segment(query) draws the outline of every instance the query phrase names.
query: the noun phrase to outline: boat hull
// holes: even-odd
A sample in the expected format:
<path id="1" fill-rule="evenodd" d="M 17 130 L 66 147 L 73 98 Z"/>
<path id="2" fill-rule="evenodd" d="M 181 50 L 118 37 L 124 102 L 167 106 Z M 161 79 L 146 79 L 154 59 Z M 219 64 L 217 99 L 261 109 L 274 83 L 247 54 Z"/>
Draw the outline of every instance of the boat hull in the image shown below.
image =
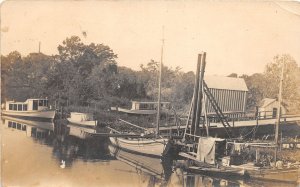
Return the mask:
<path id="1" fill-rule="evenodd" d="M 24 118 L 33 119 L 42 119 L 53 120 L 55 116 L 55 112 L 54 110 L 36 111 L 11 111 L 3 110 L 2 113 L 2 115 L 6 115 L 8 116 Z"/>
<path id="2" fill-rule="evenodd" d="M 266 169 L 250 170 L 246 170 L 246 174 L 250 176 L 250 178 L 264 180 L 269 180 L 281 182 L 286 182 L 295 183 L 298 181 L 300 174 L 300 170 L 297 168 L 291 168 L 287 169 Z"/>
<path id="3" fill-rule="evenodd" d="M 69 123 L 84 127 L 96 127 L 97 125 L 97 121 L 93 120 L 94 121 L 81 121 L 75 120 L 71 118 L 67 118 L 67 119 Z"/>
<path id="4" fill-rule="evenodd" d="M 131 139 L 133 140 L 123 138 L 111 137 L 110 136 L 110 140 L 112 144 L 113 145 L 129 152 L 131 152 L 137 154 L 155 157 L 161 158 L 166 144 L 167 144 L 167 139 Z"/>

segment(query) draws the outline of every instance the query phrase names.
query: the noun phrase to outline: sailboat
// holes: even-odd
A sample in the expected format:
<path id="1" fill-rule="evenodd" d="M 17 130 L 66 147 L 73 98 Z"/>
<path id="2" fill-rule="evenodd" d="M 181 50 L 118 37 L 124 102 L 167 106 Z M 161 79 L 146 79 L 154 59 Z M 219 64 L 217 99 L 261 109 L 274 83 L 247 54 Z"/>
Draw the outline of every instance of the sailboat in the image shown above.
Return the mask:
<path id="1" fill-rule="evenodd" d="M 144 138 L 142 133 L 141 137 L 132 139 L 120 137 L 110 137 L 111 144 L 125 150 L 133 153 L 138 154 L 161 158 L 164 150 L 168 142 L 168 139 L 166 138 L 161 137 L 159 133 L 160 120 L 161 104 L 161 83 L 162 71 L 163 55 L 164 39 L 162 39 L 161 57 L 159 73 L 159 81 L 157 109 L 156 135 L 152 137 L 154 138 Z"/>
<path id="2" fill-rule="evenodd" d="M 278 101 L 277 117 L 275 127 L 275 141 L 269 146 L 275 148 L 275 152 L 274 159 L 275 163 L 273 167 L 269 166 L 270 167 L 254 167 L 252 162 L 250 168 L 249 165 L 250 163 L 240 166 L 241 167 L 245 168 L 246 174 L 247 174 L 252 178 L 258 179 L 269 180 L 280 182 L 286 182 L 297 183 L 300 178 L 300 171 L 299 164 L 291 164 L 285 165 L 282 161 L 278 161 L 277 155 L 278 151 L 279 139 L 279 132 L 280 118 L 281 112 L 282 92 L 282 88 L 284 72 L 284 66 L 285 66 L 284 62 L 283 62 L 281 70 L 281 75 L 279 88 Z M 265 147 L 260 145 L 258 149 L 264 149 Z"/>

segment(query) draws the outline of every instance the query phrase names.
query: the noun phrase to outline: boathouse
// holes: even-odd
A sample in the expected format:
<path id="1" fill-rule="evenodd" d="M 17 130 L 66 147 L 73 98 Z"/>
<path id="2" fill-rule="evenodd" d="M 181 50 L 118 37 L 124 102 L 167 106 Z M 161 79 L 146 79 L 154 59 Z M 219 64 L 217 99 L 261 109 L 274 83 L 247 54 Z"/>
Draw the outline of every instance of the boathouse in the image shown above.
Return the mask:
<path id="1" fill-rule="evenodd" d="M 269 98 L 265 98 L 259 103 L 258 110 L 258 114 L 259 118 L 275 118 L 277 114 L 278 102 L 276 99 Z M 287 110 L 282 104 L 281 106 L 281 115 L 282 115 L 286 114 Z"/>
<path id="2" fill-rule="evenodd" d="M 208 76 L 204 76 L 204 81 L 206 82 L 207 86 L 214 97 L 220 108 L 224 114 L 225 115 L 229 117 L 240 117 L 244 115 L 246 108 L 246 101 L 247 97 L 248 89 L 244 80 L 245 79 L 239 78 L 228 77 L 218 76 L 212 76 L 206 75 Z M 207 99 L 205 93 L 204 95 L 204 101 L 206 110 L 208 115 L 212 115 L 216 113 L 215 112 L 209 100 Z"/>

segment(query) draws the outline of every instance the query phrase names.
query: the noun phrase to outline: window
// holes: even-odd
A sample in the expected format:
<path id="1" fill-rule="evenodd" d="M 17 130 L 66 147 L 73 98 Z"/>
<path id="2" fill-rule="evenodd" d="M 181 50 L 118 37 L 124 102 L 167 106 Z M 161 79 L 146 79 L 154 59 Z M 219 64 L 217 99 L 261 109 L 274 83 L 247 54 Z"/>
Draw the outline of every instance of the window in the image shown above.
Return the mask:
<path id="1" fill-rule="evenodd" d="M 13 110 L 17 110 L 17 104 L 13 104 Z"/>
<path id="2" fill-rule="evenodd" d="M 13 104 L 9 104 L 9 110 L 13 110 Z"/>
<path id="3" fill-rule="evenodd" d="M 43 106 L 48 106 L 48 100 L 43 100 Z"/>
<path id="4" fill-rule="evenodd" d="M 12 127 L 12 122 L 10 121 L 8 121 L 8 127 Z"/>
<path id="5" fill-rule="evenodd" d="M 27 104 L 23 104 L 23 111 L 27 111 Z"/>
<path id="6" fill-rule="evenodd" d="M 33 100 L 33 105 L 32 110 L 38 110 L 38 103 L 39 105 L 38 100 Z"/>
<path id="7" fill-rule="evenodd" d="M 16 122 L 12 122 L 12 127 L 15 128 L 16 128 Z"/>
<path id="8" fill-rule="evenodd" d="M 22 127 L 22 131 L 26 131 L 26 125 L 23 125 Z"/>
<path id="9" fill-rule="evenodd" d="M 141 102 L 140 106 L 140 110 L 141 109 L 143 110 L 148 109 L 148 105 L 146 104 L 142 104 Z"/>
<path id="10" fill-rule="evenodd" d="M 43 106 L 43 100 L 39 100 L 39 101 L 38 105 L 41 106 Z"/>
<path id="11" fill-rule="evenodd" d="M 18 104 L 17 107 L 18 105 L 18 111 L 22 111 L 22 104 Z"/>

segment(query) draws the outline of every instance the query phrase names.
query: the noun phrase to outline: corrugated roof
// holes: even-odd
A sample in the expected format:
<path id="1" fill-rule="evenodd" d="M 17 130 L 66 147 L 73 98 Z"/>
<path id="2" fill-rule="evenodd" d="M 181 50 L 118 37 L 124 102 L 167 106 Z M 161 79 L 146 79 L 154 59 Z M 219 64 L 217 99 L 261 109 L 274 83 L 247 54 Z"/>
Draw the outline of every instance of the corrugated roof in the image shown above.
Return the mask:
<path id="1" fill-rule="evenodd" d="M 244 91 L 248 91 L 248 89 L 245 82 L 243 78 L 237 78 L 221 76 L 215 76 L 207 75 L 203 77 L 206 83 L 209 88 L 220 89 L 233 90 Z"/>

